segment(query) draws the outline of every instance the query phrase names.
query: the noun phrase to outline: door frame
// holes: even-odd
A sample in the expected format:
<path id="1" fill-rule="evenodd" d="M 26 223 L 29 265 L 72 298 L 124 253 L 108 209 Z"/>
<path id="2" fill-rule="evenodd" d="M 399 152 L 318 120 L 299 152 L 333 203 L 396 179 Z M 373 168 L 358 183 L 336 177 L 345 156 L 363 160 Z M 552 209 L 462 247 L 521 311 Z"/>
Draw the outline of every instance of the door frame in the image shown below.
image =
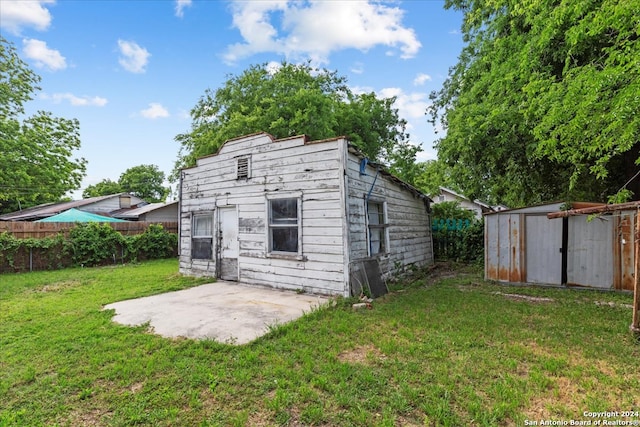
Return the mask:
<path id="1" fill-rule="evenodd" d="M 223 206 L 218 206 L 216 210 L 216 242 L 216 277 L 224 280 L 239 281 L 239 229 L 238 224 L 239 220 L 238 211 L 238 205 L 225 205 Z M 222 264 L 224 259 L 223 254 L 223 227 L 222 225 L 223 211 L 231 211 L 235 212 L 235 232 L 238 243 L 238 255 L 236 258 L 236 270 L 235 279 L 226 278 L 222 278 L 223 272 Z M 230 260 L 234 258 L 226 258 Z"/>

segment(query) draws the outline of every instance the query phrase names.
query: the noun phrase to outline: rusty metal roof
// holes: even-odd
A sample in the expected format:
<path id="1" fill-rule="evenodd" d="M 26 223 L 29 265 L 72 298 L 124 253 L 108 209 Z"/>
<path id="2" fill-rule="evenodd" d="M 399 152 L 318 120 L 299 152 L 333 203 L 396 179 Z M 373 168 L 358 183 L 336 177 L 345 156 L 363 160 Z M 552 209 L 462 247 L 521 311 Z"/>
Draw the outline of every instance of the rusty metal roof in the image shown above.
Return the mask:
<path id="1" fill-rule="evenodd" d="M 627 210 L 640 209 L 640 200 L 631 202 L 616 204 L 591 204 L 591 206 L 577 206 L 574 203 L 572 209 L 563 211 L 552 212 L 546 215 L 549 219 L 560 218 L 579 215 L 585 215 L 610 212 Z"/>
<path id="2" fill-rule="evenodd" d="M 36 206 L 18 211 L 0 215 L 0 221 L 30 221 L 49 217 L 60 213 L 72 208 L 77 208 L 86 206 L 105 200 L 112 198 L 117 198 L 123 195 L 130 195 L 127 193 L 118 193 L 110 195 L 101 196 L 78 200 L 55 203 L 49 203 Z"/>

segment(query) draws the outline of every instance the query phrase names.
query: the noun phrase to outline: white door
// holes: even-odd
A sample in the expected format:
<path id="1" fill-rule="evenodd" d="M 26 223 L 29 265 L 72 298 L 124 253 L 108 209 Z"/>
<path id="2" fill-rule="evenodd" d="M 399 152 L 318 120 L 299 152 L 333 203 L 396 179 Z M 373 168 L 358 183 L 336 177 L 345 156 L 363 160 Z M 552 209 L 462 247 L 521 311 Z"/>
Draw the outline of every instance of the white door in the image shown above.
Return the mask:
<path id="1" fill-rule="evenodd" d="M 235 206 L 219 208 L 219 232 L 220 264 L 219 275 L 221 279 L 238 281 L 238 256 L 239 252 L 238 231 L 238 218 L 237 211 Z"/>

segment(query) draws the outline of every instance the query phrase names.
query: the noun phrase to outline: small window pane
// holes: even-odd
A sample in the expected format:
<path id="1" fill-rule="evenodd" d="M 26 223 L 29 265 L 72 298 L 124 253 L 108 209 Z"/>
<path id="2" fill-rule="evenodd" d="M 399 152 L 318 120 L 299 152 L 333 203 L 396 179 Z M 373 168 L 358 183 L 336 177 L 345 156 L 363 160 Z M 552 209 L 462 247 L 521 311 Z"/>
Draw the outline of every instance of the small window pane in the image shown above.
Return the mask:
<path id="1" fill-rule="evenodd" d="M 370 231 L 370 239 L 371 255 L 379 253 L 384 252 L 384 229 L 380 228 L 371 228 Z"/>
<path id="2" fill-rule="evenodd" d="M 277 199 L 271 200 L 271 224 L 278 225 L 297 224 L 297 216 L 298 212 L 297 203 L 297 199 Z"/>
<path id="3" fill-rule="evenodd" d="M 387 226 L 384 211 L 384 203 L 368 202 L 367 205 L 367 214 L 369 234 L 369 243 L 370 255 L 373 255 L 386 252 L 386 234 L 385 230 Z"/>
<path id="4" fill-rule="evenodd" d="M 378 203 L 371 203 L 371 201 L 368 205 L 368 214 L 369 224 L 374 225 L 379 225 L 384 224 L 384 213 L 382 205 Z"/>
<path id="5" fill-rule="evenodd" d="M 192 259 L 212 259 L 212 238 L 197 238 L 199 239 L 194 238 L 192 241 Z"/>
<path id="6" fill-rule="evenodd" d="M 204 236 L 212 236 L 213 223 L 213 219 L 212 215 L 200 215 L 194 216 L 193 231 L 193 237 Z"/>
<path id="7" fill-rule="evenodd" d="M 291 252 L 298 253 L 298 228 L 297 227 L 280 227 L 271 229 L 271 240 L 272 246 L 271 250 L 277 252 Z"/>

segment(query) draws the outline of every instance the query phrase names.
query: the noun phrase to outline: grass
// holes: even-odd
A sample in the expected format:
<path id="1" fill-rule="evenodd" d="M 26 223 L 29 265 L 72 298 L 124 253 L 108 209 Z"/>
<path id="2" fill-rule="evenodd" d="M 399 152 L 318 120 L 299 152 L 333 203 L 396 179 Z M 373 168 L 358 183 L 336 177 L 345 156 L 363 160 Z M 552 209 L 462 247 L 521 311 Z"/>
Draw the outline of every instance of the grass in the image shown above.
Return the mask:
<path id="1" fill-rule="evenodd" d="M 377 425 L 381 426 L 414 425 L 461 426 L 525 425 L 525 420 L 584 420 L 583 411 L 640 410 L 640 344 L 629 334 L 631 295 L 625 294 L 502 286 L 483 281 L 475 271 L 439 268 L 375 301 L 371 310 L 353 311 L 348 300 L 313 312 L 293 323 L 273 326 L 265 337 L 243 346 L 179 339 L 167 339 L 147 333 L 145 327 L 132 328 L 115 324 L 101 306 L 112 302 L 201 284 L 203 280 L 178 276 L 175 259 L 117 267 L 0 275 L 0 426 L 166 426 Z"/>

